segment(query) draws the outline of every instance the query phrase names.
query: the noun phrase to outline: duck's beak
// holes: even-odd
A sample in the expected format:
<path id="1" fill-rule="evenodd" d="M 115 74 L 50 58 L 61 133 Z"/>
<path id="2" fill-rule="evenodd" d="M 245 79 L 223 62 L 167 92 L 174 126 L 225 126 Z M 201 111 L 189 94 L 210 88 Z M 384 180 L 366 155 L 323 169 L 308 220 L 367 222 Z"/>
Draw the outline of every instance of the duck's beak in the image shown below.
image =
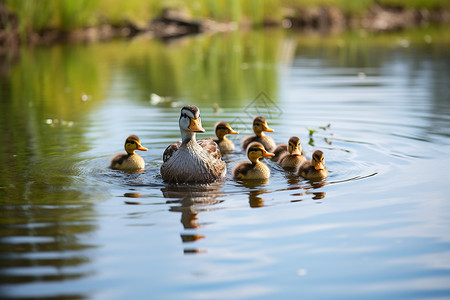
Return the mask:
<path id="1" fill-rule="evenodd" d="M 275 156 L 275 154 L 267 152 L 266 150 L 263 150 L 263 157 L 271 157 Z"/>
<path id="2" fill-rule="evenodd" d="M 295 147 L 291 154 L 291 155 L 296 156 L 301 156 L 301 153 L 298 147 Z"/>
<path id="3" fill-rule="evenodd" d="M 196 119 L 190 119 L 190 122 L 189 129 L 194 132 L 205 132 L 205 130 L 202 126 L 200 117 Z"/>
<path id="4" fill-rule="evenodd" d="M 239 132 L 235 131 L 231 128 L 229 128 L 229 134 L 239 134 Z"/>
<path id="5" fill-rule="evenodd" d="M 274 132 L 274 130 L 269 127 L 268 126 L 266 122 L 264 125 L 263 123 L 263 131 L 270 132 Z"/>
<path id="6" fill-rule="evenodd" d="M 138 148 L 137 146 L 136 150 L 147 151 L 148 149 L 139 144 L 138 143 Z"/>
<path id="7" fill-rule="evenodd" d="M 319 162 L 315 167 L 316 170 L 323 170 L 324 168 L 324 164 L 321 162 Z"/>

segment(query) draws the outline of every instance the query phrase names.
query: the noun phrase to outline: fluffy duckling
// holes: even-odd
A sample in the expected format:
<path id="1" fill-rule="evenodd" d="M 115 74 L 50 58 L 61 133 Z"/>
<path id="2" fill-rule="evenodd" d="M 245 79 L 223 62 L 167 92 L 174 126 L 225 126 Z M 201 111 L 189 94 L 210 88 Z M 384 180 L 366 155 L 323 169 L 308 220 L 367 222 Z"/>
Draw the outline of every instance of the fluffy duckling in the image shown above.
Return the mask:
<path id="1" fill-rule="evenodd" d="M 220 149 L 222 155 L 232 152 L 235 150 L 234 142 L 227 138 L 226 137 L 227 134 L 238 134 L 238 132 L 233 130 L 230 125 L 226 122 L 218 122 L 215 126 L 215 133 L 217 137 L 217 139 L 213 139 L 218 145 Z"/>
<path id="2" fill-rule="evenodd" d="M 292 138 L 292 142 L 297 144 L 296 139 L 298 139 L 299 153 L 300 151 L 301 155 L 305 155 L 304 154 L 303 150 L 300 144 L 300 140 L 296 137 L 291 137 L 288 142 L 288 144 L 279 144 L 275 149 L 273 152 L 275 156 L 271 158 L 272 161 L 277 162 L 279 161 L 281 157 L 287 154 L 289 154 L 289 144 L 291 141 Z"/>
<path id="3" fill-rule="evenodd" d="M 297 172 L 300 167 L 307 159 L 302 155 L 302 147 L 299 138 L 294 136 L 289 139 L 288 144 L 288 151 L 282 154 L 281 155 L 279 161 L 280 166 L 286 170 L 289 171 Z"/>
<path id="4" fill-rule="evenodd" d="M 253 130 L 255 134 L 247 137 L 242 141 L 242 148 L 247 150 L 248 145 L 252 142 L 260 142 L 264 147 L 269 152 L 274 150 L 276 146 L 274 140 L 270 137 L 264 134 L 264 132 L 274 132 L 274 130 L 268 127 L 267 123 L 264 117 L 258 116 L 253 119 Z"/>
<path id="5" fill-rule="evenodd" d="M 145 162 L 143 158 L 134 152 L 136 150 L 147 151 L 148 149 L 142 146 L 139 139 L 136 135 L 131 135 L 126 138 L 124 147 L 127 153 L 123 153 L 115 155 L 111 160 L 110 164 L 110 168 L 114 169 L 123 170 L 136 170 L 145 169 Z"/>
<path id="6" fill-rule="evenodd" d="M 320 181 L 328 176 L 328 172 L 324 165 L 324 156 L 323 151 L 317 150 L 313 153 L 311 161 L 307 161 L 302 164 L 299 169 L 298 174 L 299 175 L 306 179 L 314 181 Z"/>
<path id="7" fill-rule="evenodd" d="M 226 163 L 222 161 L 219 146 L 211 139 L 202 139 L 197 142 L 195 137 L 197 133 L 202 133 L 206 131 L 202 128 L 199 108 L 192 105 L 182 107 L 179 121 L 179 125 L 182 141 L 168 146 L 164 152 L 163 157 L 163 163 L 160 169 L 162 177 L 166 182 L 185 183 L 191 182 L 204 183 L 209 183 L 219 179 L 223 179 L 226 174 Z"/>
<path id="8" fill-rule="evenodd" d="M 263 157 L 272 157 L 274 154 L 266 151 L 261 143 L 257 142 L 252 142 L 247 149 L 247 155 L 250 161 L 251 162 L 241 162 L 237 164 L 233 170 L 233 177 L 236 179 L 248 180 L 257 179 L 261 180 L 270 178 L 270 169 L 263 163 L 259 160 Z"/>

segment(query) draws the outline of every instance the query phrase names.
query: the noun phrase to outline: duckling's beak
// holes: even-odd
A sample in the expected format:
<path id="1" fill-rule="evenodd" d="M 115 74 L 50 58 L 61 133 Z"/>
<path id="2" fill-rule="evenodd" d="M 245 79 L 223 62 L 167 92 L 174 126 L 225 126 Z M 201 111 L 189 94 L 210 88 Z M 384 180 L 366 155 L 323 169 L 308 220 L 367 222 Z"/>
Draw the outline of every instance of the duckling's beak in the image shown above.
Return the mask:
<path id="1" fill-rule="evenodd" d="M 200 117 L 196 119 L 190 119 L 190 122 L 189 129 L 194 132 L 205 132 L 205 129 L 202 127 Z"/>
<path id="2" fill-rule="evenodd" d="M 266 122 L 264 125 L 263 123 L 263 131 L 270 132 L 274 132 L 274 130 L 269 127 L 268 126 Z"/>
<path id="3" fill-rule="evenodd" d="M 229 128 L 229 134 L 239 134 L 239 132 L 235 131 L 231 128 Z"/>
<path id="4" fill-rule="evenodd" d="M 323 163 L 321 162 L 319 162 L 315 167 L 316 170 L 323 170 L 325 168 Z"/>
<path id="5" fill-rule="evenodd" d="M 291 155 L 296 156 L 301 156 L 301 153 L 298 147 L 295 147 L 291 154 Z"/>
<path id="6" fill-rule="evenodd" d="M 263 149 L 263 157 L 271 157 L 275 156 L 275 154 L 267 152 L 267 151 Z"/>
<path id="7" fill-rule="evenodd" d="M 137 146 L 136 150 L 147 151 L 148 149 L 139 144 L 138 143 L 138 148 Z"/>

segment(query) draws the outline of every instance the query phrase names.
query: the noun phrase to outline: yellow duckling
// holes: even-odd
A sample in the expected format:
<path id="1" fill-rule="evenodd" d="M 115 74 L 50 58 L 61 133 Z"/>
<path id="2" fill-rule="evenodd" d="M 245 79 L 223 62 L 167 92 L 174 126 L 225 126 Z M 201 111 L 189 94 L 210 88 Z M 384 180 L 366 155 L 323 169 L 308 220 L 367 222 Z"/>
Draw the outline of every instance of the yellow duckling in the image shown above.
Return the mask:
<path id="1" fill-rule="evenodd" d="M 274 154 L 266 151 L 261 143 L 257 142 L 252 142 L 247 149 L 247 155 L 250 161 L 251 162 L 241 162 L 237 164 L 233 170 L 233 177 L 236 179 L 248 180 L 257 179 L 268 179 L 270 176 L 270 170 L 265 164 L 260 161 L 260 158 L 265 157 L 272 157 Z"/>
<path id="2" fill-rule="evenodd" d="M 258 116 L 253 119 L 253 130 L 255 134 L 247 137 L 242 141 L 242 148 L 247 150 L 248 145 L 252 142 L 260 142 L 264 147 L 269 152 L 274 150 L 276 146 L 274 140 L 270 137 L 264 134 L 264 132 L 274 132 L 274 130 L 268 127 L 267 123 L 264 117 Z"/>
<path id="3" fill-rule="evenodd" d="M 238 134 L 238 132 L 233 130 L 230 125 L 226 122 L 218 122 L 215 126 L 215 133 L 217 137 L 217 139 L 213 139 L 218 145 L 220 149 L 222 155 L 224 155 L 228 153 L 233 152 L 235 149 L 234 142 L 227 138 L 226 137 L 227 134 Z"/>
<path id="4" fill-rule="evenodd" d="M 289 171 L 297 172 L 300 167 L 307 159 L 302 155 L 302 147 L 299 138 L 294 136 L 289 139 L 288 144 L 288 149 L 285 153 L 281 154 L 279 161 L 280 166 L 286 170 Z"/>
<path id="5" fill-rule="evenodd" d="M 179 125 L 182 138 L 181 142 L 175 143 L 168 146 L 164 152 L 163 157 L 163 163 L 160 169 L 162 177 L 166 182 L 185 183 L 191 182 L 204 183 L 208 183 L 213 182 L 218 179 L 223 179 L 226 174 L 226 167 L 225 162 L 221 160 L 220 150 L 217 144 L 211 139 L 204 139 L 196 141 L 195 134 L 206 132 L 202 127 L 199 108 L 192 105 L 182 107 L 179 121 Z"/>
<path id="6" fill-rule="evenodd" d="M 126 138 L 124 147 L 127 153 L 123 153 L 115 155 L 111 160 L 110 168 L 114 169 L 123 170 L 136 170 L 145 169 L 145 162 L 143 158 L 134 152 L 136 150 L 147 151 L 148 149 L 142 146 L 139 139 L 136 135 L 131 135 Z"/>
<path id="7" fill-rule="evenodd" d="M 307 161 L 302 164 L 299 169 L 298 174 L 299 175 L 306 179 L 314 181 L 320 181 L 328 176 L 328 172 L 324 165 L 324 156 L 323 151 L 317 150 L 313 153 L 311 161 Z"/>

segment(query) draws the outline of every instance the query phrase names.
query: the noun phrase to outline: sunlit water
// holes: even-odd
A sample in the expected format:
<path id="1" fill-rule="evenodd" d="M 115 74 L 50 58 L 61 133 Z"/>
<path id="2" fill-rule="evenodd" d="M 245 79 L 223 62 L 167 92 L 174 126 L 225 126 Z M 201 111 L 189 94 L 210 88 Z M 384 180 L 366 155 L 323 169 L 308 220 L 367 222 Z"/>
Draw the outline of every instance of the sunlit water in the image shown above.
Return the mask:
<path id="1" fill-rule="evenodd" d="M 0 190 L 0 290 L 1 298 L 74 299 L 448 299 L 450 295 L 450 211 L 448 178 L 450 146 L 450 57 L 448 40 L 440 41 L 441 31 L 369 38 L 358 33 L 336 38 L 295 36 L 274 32 L 195 37 L 166 45 L 158 41 L 136 40 L 93 45 L 24 50 L 18 59 L 8 59 L 1 80 L 2 131 Z M 199 105 L 206 133 L 197 138 L 212 136 L 215 122 L 225 120 L 242 133 L 233 137 L 238 151 L 224 158 L 229 169 L 226 181 L 208 185 L 167 185 L 158 174 L 165 146 L 179 139 L 178 119 L 181 105 Z M 250 131 L 253 115 L 264 115 L 275 132 L 271 134 L 277 143 L 286 143 L 290 136 L 299 136 L 308 159 L 315 149 L 323 150 L 330 176 L 321 182 L 309 182 L 283 171 L 276 163 L 268 162 L 272 175 L 268 183 L 244 183 L 233 180 L 230 172 L 236 163 L 246 159 L 238 144 Z M 149 151 L 140 153 L 146 161 L 146 172 L 132 174 L 108 169 L 109 158 L 122 150 L 125 136 L 136 133 Z"/>

